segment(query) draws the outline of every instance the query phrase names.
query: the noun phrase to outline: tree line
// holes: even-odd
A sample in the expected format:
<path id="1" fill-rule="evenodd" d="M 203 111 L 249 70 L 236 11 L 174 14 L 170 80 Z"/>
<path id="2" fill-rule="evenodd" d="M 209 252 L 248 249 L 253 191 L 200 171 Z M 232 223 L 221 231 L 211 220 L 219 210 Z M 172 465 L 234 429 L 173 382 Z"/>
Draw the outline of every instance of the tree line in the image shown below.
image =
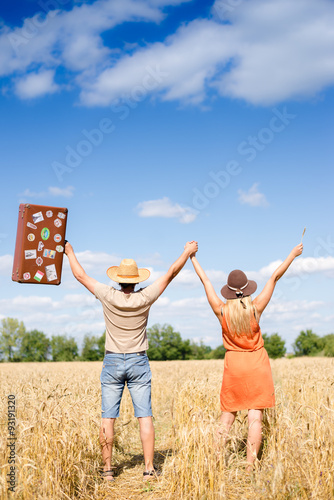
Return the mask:
<path id="1" fill-rule="evenodd" d="M 80 351 L 74 338 L 63 335 L 54 335 L 49 339 L 43 331 L 35 330 L 27 331 L 23 322 L 13 318 L 5 318 L 1 320 L 0 335 L 0 362 L 8 361 L 13 362 L 72 361 L 76 360 L 89 361 L 103 360 L 105 345 L 105 332 L 100 336 L 86 334 L 83 339 L 82 347 Z M 167 324 L 163 325 L 156 324 L 146 330 L 150 347 L 147 352 L 149 359 L 153 361 L 180 360 L 223 359 L 226 351 L 223 344 L 214 349 L 201 342 L 197 343 L 188 339 L 184 340 L 179 332 L 175 331 L 173 327 Z M 293 345 L 293 353 L 288 357 L 301 356 L 334 356 L 334 334 L 319 336 L 311 330 L 300 332 Z M 264 344 L 270 358 L 274 359 L 286 356 L 286 349 L 285 342 L 277 332 L 270 335 L 263 334 Z"/>

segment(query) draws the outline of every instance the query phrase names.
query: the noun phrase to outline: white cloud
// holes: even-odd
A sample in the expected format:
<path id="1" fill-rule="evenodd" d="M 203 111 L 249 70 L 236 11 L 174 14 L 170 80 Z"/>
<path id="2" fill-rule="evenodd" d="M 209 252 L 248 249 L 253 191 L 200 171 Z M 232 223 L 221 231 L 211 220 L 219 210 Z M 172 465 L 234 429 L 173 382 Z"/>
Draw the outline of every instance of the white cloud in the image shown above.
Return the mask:
<path id="1" fill-rule="evenodd" d="M 323 314 L 319 314 L 329 305 L 321 301 L 295 300 L 290 300 L 290 301 L 274 298 L 273 298 L 263 314 L 263 318 L 261 318 L 261 324 L 262 332 L 269 328 L 271 333 L 276 330 L 283 332 L 287 328 L 295 329 L 299 332 L 302 328 L 311 328 L 314 326 L 307 326 L 310 324 L 319 326 L 326 329 L 325 322 L 319 317 L 323 318 Z M 316 327 L 314 331 L 318 331 Z"/>
<path id="2" fill-rule="evenodd" d="M 72 186 L 67 186 L 66 188 L 62 188 L 50 186 L 51 187 L 48 187 L 47 191 L 35 192 L 31 191 L 28 187 L 23 193 L 19 194 L 20 198 L 46 198 L 51 196 L 52 197 L 62 197 L 69 198 L 73 196 L 75 188 Z"/>
<path id="3" fill-rule="evenodd" d="M 167 38 L 164 43 L 159 42 L 140 49 L 130 55 L 125 55 L 111 67 L 102 71 L 96 80 L 83 82 L 82 103 L 89 105 L 108 105 L 123 94 L 130 95 L 134 100 L 140 88 L 145 96 L 153 92 L 160 92 L 163 100 L 171 100 L 180 99 L 195 103 L 201 102 L 205 96 L 205 83 L 214 75 L 217 65 L 228 61 L 231 56 L 228 35 L 221 25 L 207 20 L 197 20 L 181 27 L 174 35 Z"/>
<path id="4" fill-rule="evenodd" d="M 296 300 L 285 301 L 281 299 L 273 298 L 263 314 L 261 318 L 261 332 L 271 334 L 277 332 L 287 343 L 288 350 L 291 350 L 291 345 L 301 330 L 311 329 L 319 335 L 324 335 L 331 332 L 328 320 L 328 312 L 332 310 L 334 304 L 318 301 Z"/>
<path id="5" fill-rule="evenodd" d="M 155 217 L 172 218 L 176 218 L 182 223 L 189 223 L 193 222 L 196 218 L 196 212 L 191 208 L 186 206 L 184 207 L 177 203 L 173 203 L 168 197 L 164 197 L 164 198 L 156 200 L 145 201 L 138 204 L 136 208 L 140 217 Z"/>
<path id="6" fill-rule="evenodd" d="M 159 252 L 154 252 L 156 253 L 139 256 L 138 255 L 137 259 L 141 264 L 141 266 L 159 266 L 163 265 L 163 261 L 161 256 Z"/>
<path id="7" fill-rule="evenodd" d="M 175 280 L 175 284 L 183 286 L 193 287 L 202 287 L 201 283 L 197 275 L 194 270 L 188 269 L 182 269 L 180 273 L 176 276 Z M 221 285 L 222 283 L 226 283 L 227 275 L 224 271 L 212 270 L 205 270 L 207 276 L 214 285 Z"/>
<path id="8" fill-rule="evenodd" d="M 111 286 L 117 286 L 115 282 L 109 281 L 106 274 L 107 269 L 112 266 L 119 265 L 122 259 L 129 257 L 133 258 L 133 256 L 121 256 L 104 252 L 93 252 L 89 250 L 82 251 L 78 251 L 74 248 L 78 260 L 88 275 L 101 281 L 107 283 Z M 62 287 L 69 289 L 82 289 L 82 287 L 73 276 L 69 264 L 68 259 L 64 257 L 64 262 L 62 276 Z M 151 266 L 146 265 L 138 258 L 136 260 L 139 267 L 145 267 L 150 270 L 151 274 L 149 279 L 145 283 L 150 284 L 161 276 L 163 272 L 154 270 Z"/>
<path id="9" fill-rule="evenodd" d="M 105 273 L 107 269 L 111 266 L 120 264 L 121 260 L 117 255 L 110 254 L 103 252 L 94 252 L 88 250 L 81 252 L 76 252 L 77 257 L 80 263 L 84 268 L 84 269 L 89 271 L 94 270 L 99 274 Z"/>
<path id="10" fill-rule="evenodd" d="M 310 95 L 334 83 L 334 54 L 331 48 L 334 42 L 334 33 L 332 28 L 334 17 L 334 3 L 329 0 L 304 0 L 300 2 L 292 2 L 288 0 L 253 0 L 248 2 L 242 1 L 238 7 L 227 12 L 227 19 L 231 23 L 236 42 L 233 46 L 235 60 L 231 71 L 217 78 L 216 86 L 221 94 L 246 100 L 254 104 L 268 105 L 291 98 Z M 215 4 L 220 9 L 218 0 Z"/>
<path id="11" fill-rule="evenodd" d="M 331 0 L 305 0 L 298 2 L 287 0 L 256 0 L 242 1 L 233 8 L 221 10 L 222 2 L 216 1 L 213 18 L 195 20 L 183 25 L 164 41 L 128 48 L 128 52 L 104 46 L 101 34 L 121 23 L 143 21 L 159 23 L 164 17 L 163 8 L 168 5 L 177 5 L 183 1 L 169 0 L 98 0 L 92 4 L 77 5 L 68 11 L 59 9 L 50 11 L 44 19 L 39 14 L 24 21 L 22 27 L 11 28 L 3 26 L 0 33 L 0 75 L 14 76 L 14 82 L 20 77 L 16 90 L 22 98 L 57 90 L 49 72 L 65 67 L 71 85 L 76 84 L 81 90 L 81 101 L 86 105 L 109 105 L 124 94 L 139 100 L 152 93 L 165 100 L 179 100 L 196 104 L 202 102 L 213 88 L 222 96 L 243 99 L 256 105 L 269 105 L 289 99 L 312 95 L 334 83 L 334 60 L 333 43 L 334 5 Z M 36 85 L 31 85 L 33 76 L 24 77 L 24 72 L 37 71 L 40 79 Z M 42 75 L 49 75 L 49 80 L 42 82 Z"/>
<path id="12" fill-rule="evenodd" d="M 10 299 L 0 299 L 0 306 L 3 311 L 8 307 L 18 312 L 29 310 L 33 308 L 39 309 L 47 307 L 49 309 L 58 309 L 59 305 L 57 301 L 53 301 L 51 297 L 46 296 L 30 295 L 20 295 Z"/>
<path id="13" fill-rule="evenodd" d="M 303 277 L 313 274 L 323 274 L 328 277 L 333 277 L 334 267 L 334 257 L 330 256 L 325 257 L 299 257 L 294 261 L 286 272 L 286 276 Z M 281 259 L 270 263 L 262 268 L 258 271 L 250 271 L 246 273 L 249 278 L 261 281 L 268 279 L 279 266 L 282 262 Z"/>
<path id="14" fill-rule="evenodd" d="M 73 332 L 77 331 L 78 324 L 81 324 L 84 333 L 91 330 L 93 324 L 97 323 L 103 325 L 102 330 L 100 327 L 100 335 L 104 329 L 102 309 L 100 303 L 91 295 L 87 292 L 82 294 L 67 294 L 59 300 L 56 300 L 50 296 L 28 295 L 18 295 L 12 298 L 0 300 L 1 317 L 16 317 L 23 321 L 28 329 L 35 328 L 42 329 L 47 335 L 68 333 L 72 324 Z"/>
<path id="15" fill-rule="evenodd" d="M 238 191 L 238 201 L 242 204 L 247 204 L 247 205 L 255 207 L 255 206 L 259 206 L 263 207 L 268 206 L 268 202 L 264 194 L 259 192 L 258 189 L 258 184 L 254 183 L 252 187 L 246 192 L 240 189 Z"/>
<path id="16" fill-rule="evenodd" d="M 8 254 L 6 255 L 0 256 L 0 275 L 7 276 L 11 276 L 13 263 L 13 256 Z"/>
<path id="17" fill-rule="evenodd" d="M 96 335 L 101 335 L 105 328 L 101 304 L 87 290 L 80 293 L 66 293 L 58 300 L 49 295 L 29 295 L 21 294 L 14 297 L 0 300 L 0 319 L 7 317 L 14 317 L 24 322 L 28 330 L 36 328 L 43 331 L 49 336 L 56 334 L 65 334 L 74 336 L 80 345 L 85 334 L 90 333 Z M 197 341 L 201 339 L 213 346 L 222 344 L 221 327 L 213 313 L 203 292 L 201 296 L 191 297 L 187 294 L 182 294 L 181 298 L 174 299 L 171 287 L 165 292 L 151 308 L 149 320 L 149 326 L 155 323 L 170 324 L 186 338 L 191 338 Z M 285 339 L 292 342 L 301 329 L 311 328 L 320 335 L 329 333 L 333 322 L 333 304 L 323 300 L 286 300 L 278 298 L 277 293 L 261 318 L 261 328 L 263 332 L 273 333 L 277 332 Z"/>
<path id="18" fill-rule="evenodd" d="M 206 345 L 212 346 L 213 345 L 217 343 L 217 337 L 206 335 L 205 336 L 197 337 L 193 337 L 192 340 L 193 341 L 198 344 L 203 343 Z"/>
<path id="19" fill-rule="evenodd" d="M 50 296 L 26 295 L 19 295 L 10 299 L 0 299 L 0 319 L 7 317 L 15 317 L 23 321 L 27 329 L 38 329 L 43 331 L 49 336 L 56 334 L 65 334 L 74 336 L 80 345 L 85 334 L 90 333 L 96 335 L 101 335 L 105 328 L 101 304 L 87 292 L 78 294 L 66 294 L 61 299 L 55 300 Z M 184 296 L 180 299 L 171 299 L 168 290 L 152 307 L 150 312 L 149 325 L 169 323 L 186 338 L 191 338 L 197 342 L 201 339 L 213 346 L 222 344 L 221 328 L 204 295 L 197 297 Z M 333 309 L 332 304 L 321 301 L 293 300 L 287 301 L 274 298 L 261 318 L 261 328 L 263 332 L 272 333 L 276 331 L 285 339 L 293 341 L 301 329 L 311 328 L 320 335 L 330 333 L 328 329 L 333 321 L 333 316 L 329 314 Z"/>
<path id="20" fill-rule="evenodd" d="M 161 307 L 163 308 L 169 305 L 170 303 L 170 299 L 168 297 L 164 296 L 160 296 L 156 302 L 156 305 Z"/>
<path id="21" fill-rule="evenodd" d="M 284 301 L 278 300 L 273 299 L 269 304 L 266 310 L 266 313 L 268 316 L 276 314 L 278 316 L 287 314 L 290 320 L 290 313 L 295 313 L 298 311 L 302 312 L 314 310 L 320 306 L 324 305 L 324 302 L 320 301 L 294 300 L 296 301 Z"/>
<path id="22" fill-rule="evenodd" d="M 291 274 L 297 275 L 302 274 L 311 274 L 322 273 L 330 277 L 334 277 L 333 273 L 334 269 L 334 257 L 329 256 L 325 257 L 317 257 L 319 258 L 312 257 L 308 257 L 297 259 L 294 264 L 291 268 Z"/>
<path id="23" fill-rule="evenodd" d="M 254 104 L 268 105 L 293 97 L 304 96 L 318 91 L 334 82 L 334 55 L 330 48 L 333 44 L 334 5 L 330 0 L 291 2 L 287 0 L 254 0 L 245 2 L 230 13 L 228 24 L 204 19 L 194 21 L 183 26 L 163 42 L 154 43 L 122 57 L 98 75 L 96 79 L 83 81 L 82 103 L 89 105 L 108 105 L 124 93 L 136 100 L 136 88 L 141 87 L 143 95 L 158 92 L 163 100 L 181 100 L 197 104 L 206 97 L 209 88 L 215 88 L 221 95 L 243 99 Z M 155 78 L 148 78 L 153 71 Z M 227 63 L 232 63 L 227 71 Z"/>
<path id="24" fill-rule="evenodd" d="M 215 323 L 216 319 L 213 314 L 211 309 L 205 296 L 192 298 L 187 297 L 177 300 L 172 300 L 164 296 L 157 300 L 157 309 L 152 310 L 155 318 L 174 317 L 172 318 L 181 317 L 189 317 L 205 318 L 213 320 L 212 323 Z"/>
<path id="25" fill-rule="evenodd" d="M 299 257 L 295 260 L 287 271 L 285 276 L 306 278 L 309 275 L 323 274 L 331 279 L 334 275 L 334 257 L 328 256 L 326 257 Z M 89 250 L 76 252 L 78 260 L 88 274 L 95 276 L 106 276 L 106 271 L 110 266 L 119 265 L 123 257 L 115 254 L 109 254 L 105 252 L 93 252 Z M 245 271 L 249 278 L 261 282 L 266 281 L 279 266 L 283 261 L 277 260 L 255 271 L 253 270 Z M 174 281 L 177 286 L 185 286 L 193 288 L 202 286 L 198 277 L 192 269 L 184 268 L 177 276 Z M 221 285 L 227 281 L 228 272 L 219 270 L 209 269 L 205 271 L 211 282 L 216 285 Z M 0 275 L 11 275 L 13 260 L 13 256 L 8 254 L 0 257 Z M 62 286 L 69 281 L 76 283 L 75 279 L 73 278 L 67 258 L 64 258 L 62 281 Z M 168 269 L 159 270 L 147 265 L 145 266 L 151 271 L 151 276 L 147 283 L 153 282 L 165 273 Z M 142 267 L 141 260 L 137 259 L 138 265 Z"/>
<path id="26" fill-rule="evenodd" d="M 48 94 L 53 94 L 59 90 L 59 87 L 54 81 L 55 70 L 43 70 L 36 73 L 30 73 L 17 81 L 16 84 L 16 94 L 22 99 L 26 99 L 39 97 Z"/>
<path id="27" fill-rule="evenodd" d="M 49 194 L 52 196 L 64 197 L 69 198 L 73 196 L 75 187 L 71 186 L 67 186 L 66 188 L 53 187 L 49 187 L 48 190 Z"/>
<path id="28" fill-rule="evenodd" d="M 45 1 L 45 12 L 38 12 L 33 17 L 25 19 L 21 27 L 11 28 L 7 26 L 2 27 L 0 35 L 0 76 L 10 75 L 16 72 L 24 72 L 39 65 L 45 70 L 62 66 L 72 71 L 92 73 L 100 65 L 104 66 L 108 60 L 110 64 L 120 51 L 110 49 L 103 44 L 101 34 L 124 22 L 134 22 L 145 21 L 158 23 L 163 19 L 164 15 L 162 11 L 163 7 L 183 3 L 190 0 L 176 0 L 166 1 L 123 0 L 119 2 L 112 0 L 98 0 L 91 4 L 76 5 L 70 10 L 61 10 L 61 3 L 58 9 L 50 9 Z M 43 3 L 39 5 L 43 8 Z"/>

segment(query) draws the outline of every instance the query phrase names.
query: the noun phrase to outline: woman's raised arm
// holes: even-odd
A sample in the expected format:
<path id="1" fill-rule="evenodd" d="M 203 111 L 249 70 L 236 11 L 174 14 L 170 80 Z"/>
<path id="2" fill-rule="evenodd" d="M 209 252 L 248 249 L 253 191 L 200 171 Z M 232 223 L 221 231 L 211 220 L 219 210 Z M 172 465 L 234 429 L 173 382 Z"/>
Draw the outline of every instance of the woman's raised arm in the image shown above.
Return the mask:
<path id="1" fill-rule="evenodd" d="M 222 317 L 221 316 L 221 310 L 224 303 L 217 295 L 209 279 L 200 265 L 197 259 L 195 254 L 191 254 L 190 258 L 194 267 L 195 271 L 199 277 L 205 289 L 206 295 L 209 303 L 213 311 L 218 318 Z"/>
<path id="2" fill-rule="evenodd" d="M 266 284 L 264 288 L 260 294 L 254 299 L 253 303 L 257 310 L 259 316 L 260 316 L 268 304 L 271 298 L 277 282 L 283 275 L 289 267 L 295 258 L 300 255 L 303 251 L 303 244 L 301 243 L 293 248 L 289 255 L 284 261 L 274 272 Z"/>

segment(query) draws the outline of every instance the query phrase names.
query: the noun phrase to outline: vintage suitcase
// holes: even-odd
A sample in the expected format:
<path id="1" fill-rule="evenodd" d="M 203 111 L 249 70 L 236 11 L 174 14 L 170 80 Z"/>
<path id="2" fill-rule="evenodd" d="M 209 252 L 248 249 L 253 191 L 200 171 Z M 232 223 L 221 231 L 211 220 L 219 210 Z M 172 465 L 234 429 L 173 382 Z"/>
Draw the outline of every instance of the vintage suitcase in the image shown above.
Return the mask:
<path id="1" fill-rule="evenodd" d="M 28 283 L 58 285 L 60 284 L 64 251 L 64 244 L 68 210 L 64 208 L 27 204 L 20 204 L 18 221 L 16 242 L 12 275 L 12 280 L 22 283 Z"/>

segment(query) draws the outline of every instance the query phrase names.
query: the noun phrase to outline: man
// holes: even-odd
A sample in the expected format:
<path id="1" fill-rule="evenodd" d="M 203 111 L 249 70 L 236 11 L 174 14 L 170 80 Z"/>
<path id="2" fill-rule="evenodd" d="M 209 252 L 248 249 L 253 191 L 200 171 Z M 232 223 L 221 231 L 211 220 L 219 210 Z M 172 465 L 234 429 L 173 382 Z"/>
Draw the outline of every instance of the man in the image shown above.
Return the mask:
<path id="1" fill-rule="evenodd" d="M 172 265 L 166 274 L 147 287 L 134 292 L 135 285 L 147 279 L 150 275 L 150 271 L 146 269 L 138 269 L 136 262 L 131 259 L 124 259 L 119 266 L 110 267 L 107 271 L 107 276 L 121 286 L 121 291 L 101 283 L 87 275 L 77 259 L 71 245 L 67 242 L 65 246 L 65 252 L 68 258 L 74 277 L 101 301 L 106 325 L 106 351 L 101 376 L 102 402 L 102 419 L 100 431 L 100 440 L 104 465 L 104 478 L 113 481 L 111 462 L 115 420 L 119 415 L 119 410 L 122 394 L 126 382 L 131 395 L 136 417 L 138 418 L 145 465 L 144 476 L 155 476 L 155 470 L 153 465 L 155 436 L 152 418 L 151 399 L 151 373 L 146 352 L 148 345 L 146 330 L 147 321 L 150 307 L 158 298 L 183 267 L 190 255 L 196 252 L 198 248 L 197 242 L 187 242 L 181 255 Z"/>

